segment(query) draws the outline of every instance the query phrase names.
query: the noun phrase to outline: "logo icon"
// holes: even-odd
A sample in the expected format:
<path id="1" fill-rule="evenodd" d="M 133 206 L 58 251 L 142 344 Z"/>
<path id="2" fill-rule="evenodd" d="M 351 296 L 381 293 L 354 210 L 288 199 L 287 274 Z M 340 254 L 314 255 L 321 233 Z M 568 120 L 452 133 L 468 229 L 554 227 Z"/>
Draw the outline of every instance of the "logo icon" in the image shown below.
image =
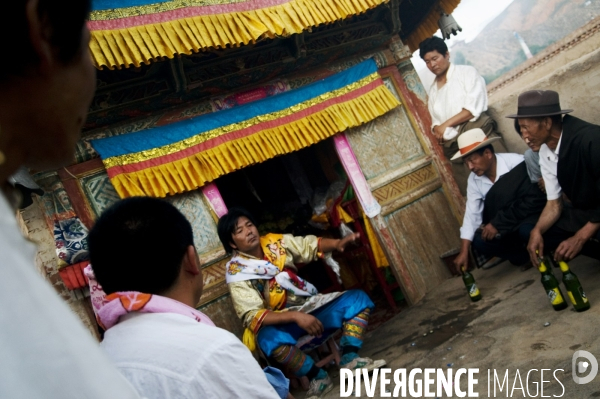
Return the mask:
<path id="1" fill-rule="evenodd" d="M 578 384 L 586 384 L 592 381 L 596 376 L 598 372 L 598 363 L 596 358 L 589 352 L 583 350 L 579 350 L 574 353 L 572 359 L 572 374 L 574 382 Z M 578 376 L 585 373 L 588 370 L 590 370 L 588 375 L 584 377 Z M 585 360 L 578 360 L 581 358 L 585 358 Z"/>

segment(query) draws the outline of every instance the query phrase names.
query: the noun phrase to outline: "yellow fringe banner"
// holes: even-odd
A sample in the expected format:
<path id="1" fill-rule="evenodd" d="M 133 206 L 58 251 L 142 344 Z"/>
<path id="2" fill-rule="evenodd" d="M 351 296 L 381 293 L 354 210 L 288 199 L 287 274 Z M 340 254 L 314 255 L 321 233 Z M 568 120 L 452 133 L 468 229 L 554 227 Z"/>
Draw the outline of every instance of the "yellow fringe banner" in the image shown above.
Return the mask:
<path id="1" fill-rule="evenodd" d="M 237 47 L 265 38 L 286 37 L 320 25 L 330 23 L 363 13 L 390 0 L 251 0 L 242 2 L 234 0 L 188 1 L 172 0 L 154 4 L 92 11 L 88 25 L 91 31 L 90 47 L 93 60 L 97 68 L 107 67 L 111 69 L 147 64 L 162 57 L 171 58 L 178 54 L 189 54 L 213 48 Z"/>

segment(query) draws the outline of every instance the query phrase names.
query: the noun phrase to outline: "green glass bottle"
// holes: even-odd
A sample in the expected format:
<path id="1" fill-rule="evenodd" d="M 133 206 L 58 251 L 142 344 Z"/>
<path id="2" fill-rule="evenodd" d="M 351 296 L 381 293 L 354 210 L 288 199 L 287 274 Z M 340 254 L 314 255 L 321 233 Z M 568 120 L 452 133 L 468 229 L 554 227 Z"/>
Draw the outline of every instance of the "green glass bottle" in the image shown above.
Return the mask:
<path id="1" fill-rule="evenodd" d="M 561 291 L 559 287 L 559 282 L 548 268 L 547 265 L 550 265 L 550 263 L 546 257 L 539 264 L 539 270 L 541 274 L 541 281 L 546 291 L 548 297 L 555 311 L 559 311 L 569 307 L 563 296 Z"/>
<path id="2" fill-rule="evenodd" d="M 559 266 L 563 274 L 562 280 L 567 290 L 570 299 L 576 311 L 581 312 L 590 309 L 590 303 L 584 292 L 581 284 L 579 280 L 575 274 L 571 271 L 567 263 L 563 261 L 559 262 Z"/>
<path id="3" fill-rule="evenodd" d="M 475 282 L 474 276 L 470 273 L 463 266 L 462 271 L 462 277 L 471 301 L 475 302 L 481 300 L 481 295 L 479 290 Z"/>

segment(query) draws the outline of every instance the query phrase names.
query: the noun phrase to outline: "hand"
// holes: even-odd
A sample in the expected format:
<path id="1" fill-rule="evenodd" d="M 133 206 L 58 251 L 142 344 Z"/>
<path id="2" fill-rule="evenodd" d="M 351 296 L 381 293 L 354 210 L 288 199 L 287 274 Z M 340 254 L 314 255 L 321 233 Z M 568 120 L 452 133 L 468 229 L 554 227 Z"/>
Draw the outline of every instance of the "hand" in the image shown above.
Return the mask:
<path id="1" fill-rule="evenodd" d="M 499 233 L 497 229 L 490 223 L 488 223 L 482 230 L 481 234 L 484 241 L 491 241 L 497 237 L 495 236 L 499 234 Z"/>
<path id="2" fill-rule="evenodd" d="M 461 251 L 454 261 L 455 270 L 460 274 L 462 274 L 462 270 L 463 266 L 466 269 L 468 265 L 468 255 L 469 257 L 468 251 Z"/>
<path id="3" fill-rule="evenodd" d="M 537 267 L 539 266 L 539 259 L 543 257 L 544 241 L 542 235 L 540 231 L 534 228 L 531 232 L 527 249 L 529 253 L 532 264 Z"/>
<path id="4" fill-rule="evenodd" d="M 310 335 L 316 337 L 320 337 L 324 330 L 322 323 L 315 317 L 309 314 L 301 312 L 296 312 L 296 324 Z"/>
<path id="5" fill-rule="evenodd" d="M 554 257 L 557 262 L 564 261 L 569 261 L 576 257 L 580 252 L 586 241 L 582 239 L 576 235 L 572 237 L 560 243 L 560 244 L 554 253 Z"/>
<path id="6" fill-rule="evenodd" d="M 354 233 L 348 235 L 340 240 L 337 246 L 336 245 L 336 250 L 343 253 L 347 245 L 351 243 L 355 243 L 360 237 L 360 233 Z"/>
<path id="7" fill-rule="evenodd" d="M 546 193 L 545 184 L 544 180 L 541 176 L 538 180 L 538 185 L 540 189 L 543 193 Z"/>
<path id="8" fill-rule="evenodd" d="M 439 144 L 443 144 L 444 142 L 443 135 L 446 129 L 444 126 L 445 125 L 437 125 L 433 127 L 433 132 L 438 141 Z"/>

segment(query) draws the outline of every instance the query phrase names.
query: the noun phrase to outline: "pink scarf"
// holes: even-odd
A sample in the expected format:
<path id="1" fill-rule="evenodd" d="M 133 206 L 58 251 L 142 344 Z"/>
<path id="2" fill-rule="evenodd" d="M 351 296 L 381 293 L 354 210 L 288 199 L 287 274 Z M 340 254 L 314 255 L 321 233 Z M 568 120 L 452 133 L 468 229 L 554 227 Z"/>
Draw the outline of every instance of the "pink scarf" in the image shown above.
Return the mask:
<path id="1" fill-rule="evenodd" d="M 212 326 L 215 325 L 208 316 L 201 312 L 183 303 L 170 298 L 152 294 L 147 294 L 133 291 L 129 292 L 118 292 L 108 295 L 106 295 L 96 280 L 90 264 L 84 270 L 84 274 L 88 280 L 93 307 L 98 322 L 101 327 L 106 330 L 112 327 L 118 323 L 121 316 L 132 312 L 151 313 L 171 313 L 180 314 L 192 318 L 198 322 Z"/>

